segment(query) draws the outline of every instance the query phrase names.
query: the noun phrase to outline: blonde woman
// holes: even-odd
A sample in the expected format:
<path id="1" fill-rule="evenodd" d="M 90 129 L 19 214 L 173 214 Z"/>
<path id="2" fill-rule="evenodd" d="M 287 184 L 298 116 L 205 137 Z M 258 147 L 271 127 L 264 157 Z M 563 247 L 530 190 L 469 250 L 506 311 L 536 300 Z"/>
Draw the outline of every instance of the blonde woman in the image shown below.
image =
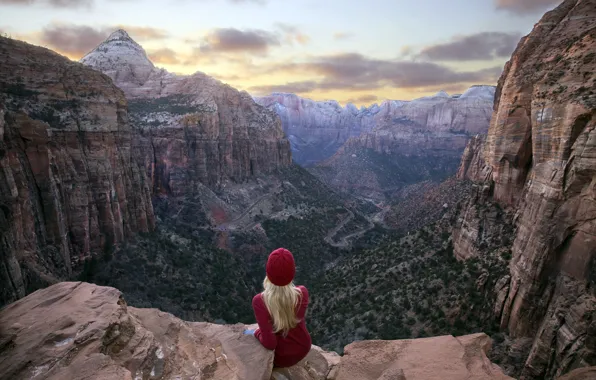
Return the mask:
<path id="1" fill-rule="evenodd" d="M 295 365 L 307 355 L 311 347 L 311 338 L 306 328 L 305 321 L 305 315 L 309 300 L 308 290 L 303 286 L 294 286 L 293 281 L 295 273 L 295 264 L 293 256 L 287 249 L 279 248 L 270 254 L 266 267 L 266 277 L 263 284 L 265 290 L 253 298 L 252 305 L 259 328 L 253 333 L 264 347 L 270 350 L 275 350 L 274 361 L 274 367 L 289 367 Z M 247 334 L 254 332 L 250 330 L 245 330 Z"/>

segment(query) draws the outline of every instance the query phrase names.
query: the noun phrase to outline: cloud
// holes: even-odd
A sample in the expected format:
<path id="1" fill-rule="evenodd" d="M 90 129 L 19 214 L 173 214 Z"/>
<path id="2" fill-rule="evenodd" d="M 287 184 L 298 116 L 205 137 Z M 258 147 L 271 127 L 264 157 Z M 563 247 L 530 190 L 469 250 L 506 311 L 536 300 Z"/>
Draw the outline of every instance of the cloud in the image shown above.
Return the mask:
<path id="1" fill-rule="evenodd" d="M 414 53 L 414 49 L 413 47 L 409 45 L 405 45 L 400 48 L 400 56 L 403 58 L 409 57 Z"/>
<path id="2" fill-rule="evenodd" d="M 333 38 L 336 40 L 345 40 L 349 39 L 353 37 L 353 35 L 352 33 L 344 32 L 337 32 L 333 34 Z"/>
<path id="3" fill-rule="evenodd" d="M 541 12 L 552 6 L 560 4 L 563 0 L 495 0 L 495 5 L 497 9 L 502 10 L 510 11 L 510 12 L 523 15 L 527 14 L 531 14 Z"/>
<path id="4" fill-rule="evenodd" d="M 296 42 L 302 45 L 306 45 L 310 42 L 310 38 L 308 35 L 304 34 L 295 26 L 283 23 L 279 23 L 275 25 L 281 32 L 284 36 L 284 41 L 289 44 Z"/>
<path id="5" fill-rule="evenodd" d="M 264 68 L 268 72 L 293 72 L 301 75 L 310 74 L 317 76 L 322 79 L 286 83 L 281 85 L 256 86 L 249 89 L 256 93 L 285 92 L 293 92 L 304 93 L 313 91 L 346 90 L 370 91 L 385 87 L 398 88 L 413 88 L 433 86 L 451 85 L 461 83 L 495 83 L 502 71 L 502 67 L 496 67 L 474 71 L 456 71 L 448 67 L 431 62 L 423 62 L 371 59 L 355 53 L 348 53 L 339 55 L 315 57 L 306 62 L 300 63 L 290 63 Z"/>
<path id="6" fill-rule="evenodd" d="M 103 28 L 112 31 L 118 29 L 122 29 L 126 30 L 129 35 L 134 39 L 139 41 L 156 40 L 164 39 L 169 37 L 168 32 L 162 29 L 155 28 L 151 27 L 147 27 L 126 25 L 119 25 L 115 27 Z"/>
<path id="7" fill-rule="evenodd" d="M 476 81 L 494 72 L 479 71 L 471 72 L 457 72 L 447 67 L 429 62 L 397 61 L 370 59 L 355 53 L 349 53 L 332 56 L 322 57 L 310 63 L 306 64 L 306 68 L 337 82 L 350 82 L 352 88 L 362 85 L 381 82 L 400 87 L 413 87 L 437 84 L 444 84 L 468 81 Z"/>
<path id="8" fill-rule="evenodd" d="M 105 30 L 99 30 L 86 26 L 69 25 L 67 26 L 52 26 L 42 29 L 41 38 L 42 43 L 46 44 L 62 53 L 81 56 L 89 52 L 104 40 L 110 34 Z"/>
<path id="9" fill-rule="evenodd" d="M 176 52 L 169 48 L 162 48 L 149 52 L 148 55 L 150 59 L 153 63 L 168 64 L 180 64 L 181 62 Z"/>
<path id="10" fill-rule="evenodd" d="M 346 101 L 349 103 L 360 104 L 365 103 L 370 104 L 379 100 L 378 96 L 371 94 L 366 94 L 368 95 L 363 95 L 356 98 L 351 98 Z"/>
<path id="11" fill-rule="evenodd" d="M 17 5 L 47 5 L 52 7 L 61 8 L 91 7 L 93 4 L 93 0 L 0 0 L 0 4 Z"/>
<path id="12" fill-rule="evenodd" d="M 423 58 L 435 61 L 458 61 L 481 60 L 489 60 L 497 58 L 505 58 L 510 57 L 521 37 L 521 33 L 487 32 L 484 32 L 475 34 L 453 38 L 451 42 L 433 45 L 423 48 L 418 55 L 419 58 Z"/>
<path id="13" fill-rule="evenodd" d="M 200 48 L 200 52 L 241 52 L 266 53 L 271 46 L 279 46 L 280 42 L 277 36 L 273 33 L 262 30 L 240 30 L 233 28 L 219 28 L 208 33 L 203 39 Z"/>
<path id="14" fill-rule="evenodd" d="M 120 28 L 127 30 L 134 39 L 142 41 L 148 40 L 163 39 L 168 37 L 167 33 L 162 30 L 149 27 L 129 26 L 108 26 L 97 28 L 93 28 L 88 26 L 67 24 L 60 24 L 46 27 L 41 30 L 41 43 L 42 43 L 64 54 L 75 56 L 81 56 L 92 50 L 109 36 L 114 31 Z"/>
<path id="15" fill-rule="evenodd" d="M 267 94 L 275 92 L 300 93 L 307 93 L 319 88 L 317 87 L 320 85 L 314 81 L 301 81 L 297 82 L 290 82 L 285 84 L 277 85 L 268 85 L 254 86 L 249 88 L 250 92 L 253 92 L 259 94 Z"/>

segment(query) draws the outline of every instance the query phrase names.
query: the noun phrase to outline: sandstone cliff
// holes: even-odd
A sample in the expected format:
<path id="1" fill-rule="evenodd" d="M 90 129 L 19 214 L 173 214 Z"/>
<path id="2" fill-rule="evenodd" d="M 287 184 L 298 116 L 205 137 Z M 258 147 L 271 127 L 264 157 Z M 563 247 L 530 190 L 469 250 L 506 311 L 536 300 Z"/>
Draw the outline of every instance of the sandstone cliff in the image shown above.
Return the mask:
<path id="1" fill-rule="evenodd" d="M 141 46 L 131 39 L 125 31 L 117 30 L 94 50 L 81 59 L 83 63 L 110 76 L 116 85 L 122 89 L 129 100 L 131 119 L 140 131 L 140 153 L 144 155 L 144 163 L 155 194 L 184 195 L 198 191 L 201 185 L 218 188 L 228 181 L 242 181 L 254 175 L 285 167 L 291 164 L 291 155 L 289 143 L 285 137 L 278 117 L 272 112 L 256 104 L 246 92 L 240 92 L 200 72 L 187 76 L 176 75 L 155 67 Z"/>
<path id="2" fill-rule="evenodd" d="M 103 379 L 176 379 L 269 380 L 272 369 L 272 351 L 265 350 L 253 336 L 241 334 L 245 325 L 221 325 L 185 322 L 156 309 L 139 309 L 128 306 L 118 290 L 84 283 L 64 282 L 38 291 L 0 310 L 0 377 L 10 379 Z M 291 380 L 376 380 L 389 379 L 412 380 L 432 380 L 437 379 L 464 380 L 511 379 L 487 359 L 485 353 L 491 348 L 491 340 L 484 333 L 459 337 L 445 336 L 424 339 L 385 341 L 359 341 L 347 346 L 343 357 L 313 346 L 308 356 L 295 367 L 273 370 Z"/>
<path id="3" fill-rule="evenodd" d="M 522 373 L 523 379 L 538 379 L 551 378 L 577 367 L 596 364 L 596 293 L 594 285 L 594 263 L 596 259 L 596 197 L 594 190 L 596 179 L 596 41 L 596 0 L 566 0 L 557 8 L 544 16 L 529 35 L 521 40 L 499 81 L 494 112 L 486 143 L 472 142 L 461 166 L 459 175 L 479 181 L 487 180 L 488 193 L 494 200 L 515 211 L 516 230 L 513 242 L 509 276 L 503 279 L 495 311 L 502 327 L 514 338 L 533 337 L 534 341 Z M 468 257 L 471 243 L 456 248 L 459 257 Z"/>
<path id="4" fill-rule="evenodd" d="M 392 140 L 401 139 L 403 144 L 398 148 L 408 150 L 423 150 L 432 145 L 432 138 L 450 137 L 455 134 L 457 143 L 451 149 L 446 141 L 442 146 L 461 153 L 467 140 L 463 135 L 482 133 L 486 133 L 491 115 L 495 89 L 491 86 L 473 86 L 463 94 L 451 96 L 442 91 L 435 95 L 409 101 L 386 100 L 380 105 L 375 104 L 367 108 L 358 109 L 352 103 L 342 107 L 335 101 L 314 101 L 302 98 L 294 94 L 277 93 L 263 97 L 255 97 L 256 102 L 276 112 L 282 120 L 282 125 L 292 144 L 295 162 L 309 166 L 330 157 L 349 140 L 378 127 L 396 125 Z M 365 138 L 372 144 L 377 144 L 387 136 L 387 128 Z M 405 121 L 417 126 L 421 135 L 413 135 L 407 131 L 400 131 Z"/>
<path id="5" fill-rule="evenodd" d="M 106 76 L 48 50 L 0 36 L 0 178 L 0 304 L 12 301 L 40 287 L 71 276 L 73 264 L 83 257 L 110 249 L 135 232 L 153 230 L 154 222 L 149 185 L 143 168 L 139 166 L 134 155 L 134 134 L 129 122 L 124 94 Z"/>

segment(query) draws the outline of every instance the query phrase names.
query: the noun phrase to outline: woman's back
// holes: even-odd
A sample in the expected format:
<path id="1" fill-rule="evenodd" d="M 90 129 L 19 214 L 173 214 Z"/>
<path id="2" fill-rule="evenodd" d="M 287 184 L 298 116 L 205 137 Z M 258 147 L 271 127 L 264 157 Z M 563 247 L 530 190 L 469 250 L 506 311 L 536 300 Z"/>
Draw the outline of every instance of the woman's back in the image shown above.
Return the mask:
<path id="1" fill-rule="evenodd" d="M 278 367 L 289 367 L 295 365 L 307 355 L 311 347 L 311 338 L 306 328 L 305 316 L 309 301 L 309 293 L 305 286 L 295 287 L 292 282 L 295 272 L 294 260 L 290 252 L 282 248 L 271 253 L 267 265 L 267 276 L 264 282 L 264 291 L 253 298 L 252 305 L 259 328 L 255 332 L 255 336 L 266 349 L 275 350 L 274 365 Z"/>

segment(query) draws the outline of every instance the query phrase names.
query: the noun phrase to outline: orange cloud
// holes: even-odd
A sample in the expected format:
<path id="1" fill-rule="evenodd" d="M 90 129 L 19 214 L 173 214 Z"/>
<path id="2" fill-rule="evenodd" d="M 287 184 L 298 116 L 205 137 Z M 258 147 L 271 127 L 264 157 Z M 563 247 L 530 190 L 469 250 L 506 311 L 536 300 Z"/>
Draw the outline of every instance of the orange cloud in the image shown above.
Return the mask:
<path id="1" fill-rule="evenodd" d="M 173 50 L 169 48 L 162 48 L 152 51 L 148 52 L 148 56 L 153 63 L 163 64 L 170 65 L 176 65 L 181 63 L 181 61 L 178 57 L 177 53 Z"/>

